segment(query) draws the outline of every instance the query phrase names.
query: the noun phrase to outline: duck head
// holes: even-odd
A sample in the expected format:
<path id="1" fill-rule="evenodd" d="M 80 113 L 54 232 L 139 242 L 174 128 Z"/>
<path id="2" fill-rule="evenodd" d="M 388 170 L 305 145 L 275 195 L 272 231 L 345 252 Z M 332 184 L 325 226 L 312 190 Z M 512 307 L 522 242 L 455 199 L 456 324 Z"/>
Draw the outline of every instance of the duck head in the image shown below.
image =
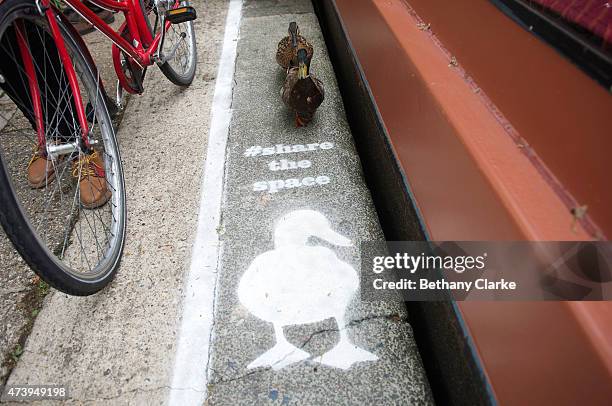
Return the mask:
<path id="1" fill-rule="evenodd" d="M 306 245 L 308 239 L 312 236 L 320 238 L 334 245 L 341 246 L 352 246 L 351 240 L 336 232 L 332 229 L 330 223 L 324 215 L 316 211 L 310 210 L 298 210 L 287 214 L 280 219 L 276 226 L 274 234 L 274 241 L 276 247 L 291 245 Z"/>

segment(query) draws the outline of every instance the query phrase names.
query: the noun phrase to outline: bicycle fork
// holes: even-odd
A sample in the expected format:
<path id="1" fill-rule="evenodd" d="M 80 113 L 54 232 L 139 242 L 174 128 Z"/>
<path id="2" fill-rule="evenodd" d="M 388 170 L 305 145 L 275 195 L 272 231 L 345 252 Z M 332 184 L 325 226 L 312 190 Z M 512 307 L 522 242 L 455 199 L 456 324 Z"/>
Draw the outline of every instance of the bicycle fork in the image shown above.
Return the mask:
<path id="1" fill-rule="evenodd" d="M 27 77 L 36 128 L 38 145 L 46 155 L 55 158 L 60 155 L 70 154 L 79 150 L 82 145 L 86 149 L 90 149 L 89 128 L 76 73 L 69 54 L 57 20 L 59 18 L 54 9 L 50 7 L 49 0 L 37 0 L 36 4 L 39 12 L 46 17 L 62 66 L 66 75 L 73 98 L 78 122 L 81 127 L 81 139 L 72 143 L 48 145 L 45 137 L 46 131 L 44 127 L 41 95 L 36 71 L 27 36 L 26 30 L 23 21 L 16 21 L 14 27 L 16 34 L 19 50 Z"/>

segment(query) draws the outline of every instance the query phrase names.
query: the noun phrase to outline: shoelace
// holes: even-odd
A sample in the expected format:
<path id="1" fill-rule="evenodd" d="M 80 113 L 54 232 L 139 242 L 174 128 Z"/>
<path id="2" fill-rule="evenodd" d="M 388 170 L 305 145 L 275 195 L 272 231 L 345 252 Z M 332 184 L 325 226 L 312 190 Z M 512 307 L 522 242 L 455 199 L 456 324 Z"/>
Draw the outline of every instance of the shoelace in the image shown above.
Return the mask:
<path id="1" fill-rule="evenodd" d="M 43 155 L 41 149 L 38 144 L 34 143 L 32 148 L 33 150 L 33 154 L 28 164 L 28 167 L 32 165 L 33 163 L 39 159 L 43 158 Z"/>
<path id="2" fill-rule="evenodd" d="M 73 163 L 72 174 L 73 177 L 78 178 L 80 173 L 80 178 L 82 179 L 87 176 L 101 176 L 98 174 L 104 170 L 97 164 L 93 160 L 99 156 L 96 150 L 92 154 L 82 155 L 78 160 Z"/>

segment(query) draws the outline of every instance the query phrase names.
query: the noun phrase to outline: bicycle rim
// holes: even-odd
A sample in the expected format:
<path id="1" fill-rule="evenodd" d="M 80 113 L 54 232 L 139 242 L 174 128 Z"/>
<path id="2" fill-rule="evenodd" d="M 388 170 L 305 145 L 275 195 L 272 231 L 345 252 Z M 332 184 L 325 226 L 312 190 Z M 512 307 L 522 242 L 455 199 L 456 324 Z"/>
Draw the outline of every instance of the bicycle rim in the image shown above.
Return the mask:
<path id="1" fill-rule="evenodd" d="M 4 82 L 0 102 L 0 145 L 4 174 L 8 178 L 12 195 L 18 203 L 21 214 L 27 222 L 29 230 L 5 230 L 21 245 L 30 238 L 30 244 L 22 248 L 20 253 L 33 268 L 57 287 L 66 291 L 66 283 L 75 282 L 69 287 L 73 294 L 79 282 L 94 284 L 97 290 L 113 273 L 121 256 L 125 234 L 126 208 L 121 162 L 113 128 L 102 95 L 99 78 L 95 77 L 80 48 L 63 27 L 65 42 L 78 78 L 84 105 L 89 105 L 89 127 L 93 150 L 86 151 L 84 145 L 79 145 L 73 152 L 55 157 L 47 154 L 43 182 L 34 189 L 27 179 L 28 163 L 34 150 L 39 145 L 29 92 L 22 92 L 28 83 L 22 56 L 14 40 L 16 35 L 15 22 L 20 20 L 37 76 L 43 113 L 45 148 L 78 142 L 82 130 L 77 120 L 73 96 L 67 81 L 65 71 L 58 62 L 57 51 L 51 39 L 46 20 L 31 9 L 23 8 L 4 18 L 0 27 L 0 52 L 4 58 L 2 68 Z M 85 188 L 94 188 L 93 183 L 84 181 L 88 166 L 77 164 L 93 152 L 97 154 L 105 172 L 101 188 L 106 188 L 109 201 L 95 208 L 87 208 L 80 197 Z M 38 260 L 33 262 L 32 257 L 48 259 L 48 263 Z M 39 255 L 38 249 L 45 252 L 44 256 Z"/>

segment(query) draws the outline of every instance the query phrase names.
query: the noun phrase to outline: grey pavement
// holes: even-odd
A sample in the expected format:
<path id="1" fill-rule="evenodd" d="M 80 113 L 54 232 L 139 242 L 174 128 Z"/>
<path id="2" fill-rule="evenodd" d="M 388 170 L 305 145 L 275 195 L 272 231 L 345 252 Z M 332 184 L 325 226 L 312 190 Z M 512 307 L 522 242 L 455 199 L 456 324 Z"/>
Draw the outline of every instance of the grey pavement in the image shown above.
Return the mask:
<path id="1" fill-rule="evenodd" d="M 118 133 L 128 193 L 128 234 L 123 261 L 115 281 L 99 294 L 84 298 L 70 297 L 59 292 L 51 293 L 38 317 L 18 364 L 10 376 L 8 384 L 67 384 L 70 389 L 71 402 L 78 404 L 161 404 L 167 396 L 177 328 L 183 275 L 188 267 L 197 218 L 200 183 L 207 141 L 209 112 L 227 5 L 225 1 L 198 1 L 194 4 L 199 10 L 196 28 L 199 64 L 194 83 L 187 89 L 178 88 L 165 79 L 157 68 L 148 69 L 144 95 L 131 97 Z M 101 56 L 101 51 L 94 54 L 94 58 Z"/>
<path id="2" fill-rule="evenodd" d="M 309 0 L 244 1 L 234 80 L 233 111 L 227 148 L 221 225 L 217 228 L 223 247 L 217 279 L 212 348 L 207 372 L 207 405 L 297 404 L 302 405 L 352 404 L 415 405 L 434 403 L 404 307 L 400 304 L 360 302 L 356 282 L 360 268 L 358 247 L 362 241 L 384 240 L 362 172 L 324 41 Z M 115 281 L 100 293 L 84 299 L 55 292 L 48 296 L 25 346 L 25 350 L 9 379 L 9 384 L 59 383 L 69 385 L 73 404 L 164 404 L 168 398 L 181 319 L 184 292 L 197 225 L 200 191 L 216 72 L 223 38 L 227 1 L 197 1 L 198 77 L 189 89 L 174 88 L 156 68 L 148 71 L 145 94 L 130 99 L 118 134 L 125 172 L 128 197 L 128 237 L 123 261 Z M 307 128 L 295 129 L 294 118 L 279 99 L 284 73 L 274 60 L 278 40 L 285 35 L 289 21 L 298 21 L 302 32 L 316 47 L 311 70 L 325 83 L 326 99 Z"/>
<path id="3" fill-rule="evenodd" d="M 208 388 L 208 405 L 290 404 L 311 405 L 340 404 L 431 404 L 432 399 L 405 310 L 401 305 L 380 303 L 361 303 L 356 293 L 346 307 L 346 329 L 341 329 L 334 318 L 344 305 L 352 279 L 338 270 L 348 264 L 356 273 L 360 269 L 358 248 L 361 241 L 384 240 L 362 172 L 332 68 L 317 20 L 309 1 L 247 1 L 244 6 L 236 66 L 233 111 L 226 161 L 227 169 L 222 228 L 223 252 L 216 291 L 217 297 L 211 370 Z M 293 115 L 284 107 L 279 95 L 285 72 L 274 62 L 277 41 L 285 35 L 289 21 L 297 21 L 304 36 L 311 40 L 315 49 L 311 70 L 325 83 L 326 97 L 313 122 L 306 128 L 295 128 Z M 342 247 L 326 242 L 325 234 L 313 226 L 321 215 L 328 220 L 331 229 L 352 241 L 352 247 Z M 370 354 L 328 353 L 340 340 L 340 331 L 347 332 L 351 343 Z M 289 349 L 276 353 L 265 353 L 278 343 L 273 327 L 274 322 L 284 326 L 280 329 L 290 344 Z M 303 163 L 302 168 L 281 170 L 281 159 Z M 291 147 L 291 151 L 310 150 L 303 152 L 272 153 L 298 144 L 305 147 Z M 303 235 L 310 236 L 307 243 L 294 245 Z M 321 258 L 308 258 L 318 252 Z M 265 153 L 263 147 L 274 147 Z"/>

